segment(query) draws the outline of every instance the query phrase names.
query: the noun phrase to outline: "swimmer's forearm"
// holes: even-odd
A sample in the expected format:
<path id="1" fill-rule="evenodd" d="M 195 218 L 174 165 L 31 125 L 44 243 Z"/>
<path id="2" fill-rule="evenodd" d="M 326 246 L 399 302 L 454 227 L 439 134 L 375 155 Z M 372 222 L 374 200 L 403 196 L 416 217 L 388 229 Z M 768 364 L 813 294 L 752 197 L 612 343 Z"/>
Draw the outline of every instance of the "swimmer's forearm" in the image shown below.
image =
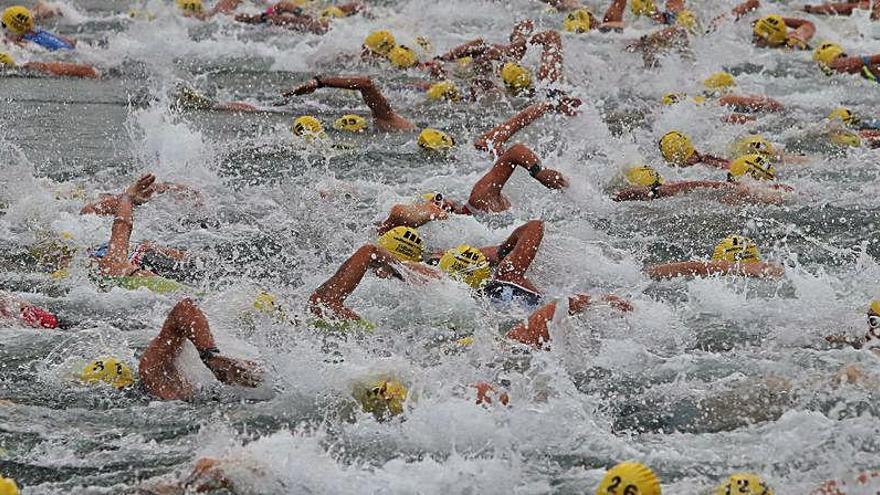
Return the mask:
<path id="1" fill-rule="evenodd" d="M 534 122 L 552 108 L 551 104 L 547 102 L 543 102 L 531 105 L 501 124 L 490 130 L 482 134 L 475 142 L 476 149 L 487 150 L 490 143 L 495 151 L 501 149 L 504 145 L 515 133 Z"/>
<path id="2" fill-rule="evenodd" d="M 699 157 L 701 163 L 717 168 L 725 170 L 729 169 L 729 161 L 726 159 L 718 157 L 711 155 L 704 154 L 700 154 Z"/>
<path id="3" fill-rule="evenodd" d="M 470 56 L 472 57 L 483 53 L 488 47 L 482 38 L 477 38 L 477 39 L 470 41 L 458 46 L 443 54 L 436 57 L 436 59 L 443 61 L 451 61 Z"/>
<path id="4" fill-rule="evenodd" d="M 781 266 L 771 263 L 734 263 L 726 261 L 689 261 L 649 266 L 645 268 L 645 272 L 651 277 L 656 279 L 671 278 L 681 276 L 739 275 L 760 278 L 770 277 L 775 278 L 784 275 L 784 270 Z"/>

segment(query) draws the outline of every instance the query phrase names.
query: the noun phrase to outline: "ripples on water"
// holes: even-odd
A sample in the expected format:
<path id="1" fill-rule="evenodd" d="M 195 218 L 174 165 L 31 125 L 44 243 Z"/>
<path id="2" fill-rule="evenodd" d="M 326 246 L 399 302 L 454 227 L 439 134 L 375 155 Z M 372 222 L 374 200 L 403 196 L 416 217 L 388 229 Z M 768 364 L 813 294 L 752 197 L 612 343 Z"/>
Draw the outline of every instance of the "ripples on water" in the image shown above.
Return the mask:
<path id="1" fill-rule="evenodd" d="M 413 134 L 345 137 L 330 133 L 335 145 L 316 150 L 295 141 L 287 129 L 292 116 L 310 112 L 325 121 L 366 110 L 355 95 L 326 91 L 274 108 L 278 92 L 320 71 L 373 74 L 395 107 L 419 125 L 445 129 L 462 144 L 523 106 L 524 101 L 488 99 L 477 105 L 430 105 L 406 86 L 409 76 L 382 71 L 352 58 L 368 31 L 388 27 L 404 42 L 424 34 L 440 50 L 478 35 L 503 40 L 516 19 L 531 15 L 540 28 L 556 27 L 560 17 L 531 2 L 370 2 L 375 17 L 344 19 L 324 38 L 237 26 L 225 20 L 203 24 L 175 18 L 161 1 L 145 5 L 161 13 L 157 22 L 130 22 L 117 2 L 78 0 L 56 30 L 85 40 L 75 56 L 109 74 L 99 81 L 3 76 L 0 112 L 2 286 L 59 313 L 71 329 L 56 333 L 6 328 L 0 337 L 0 422 L 0 472 L 14 477 L 32 493 L 125 493 L 152 476 L 182 477 L 199 456 L 241 458 L 229 473 L 244 490 L 255 493 L 502 493 L 580 493 L 593 490 L 607 465 L 636 458 L 656 469 L 669 493 L 698 493 L 738 469 L 761 472 L 780 493 L 803 493 L 821 480 L 878 466 L 878 389 L 832 383 L 833 372 L 853 361 L 880 376 L 876 358 L 851 350 L 823 350 L 821 336 L 838 331 L 862 332 L 862 306 L 878 292 L 878 151 L 834 150 L 809 138 L 820 119 L 839 103 L 876 117 L 880 103 L 877 89 L 856 78 L 819 76 L 806 53 L 783 55 L 746 46 L 747 22 L 694 41 L 694 59 L 667 58 L 657 70 L 644 71 L 638 56 L 619 52 L 621 45 L 653 28 L 637 22 L 622 34 L 565 36 L 567 80 L 587 103 L 576 119 L 549 116 L 518 136 L 573 181 L 564 194 L 547 194 L 519 175 L 505 189 L 516 208 L 485 225 L 463 217 L 422 229 L 432 248 L 498 242 L 518 223 L 534 217 L 548 220 L 546 239 L 531 274 L 551 294 L 606 289 L 631 298 L 637 309 L 623 319 L 605 308 L 555 325 L 553 351 L 518 356 L 498 342 L 497 315 L 452 284 L 412 289 L 368 277 L 349 301 L 379 327 L 370 335 L 342 339 L 316 334 L 305 326 L 247 314 L 253 296 L 265 288 L 276 294 L 291 313 L 302 313 L 307 296 L 359 245 L 374 238 L 373 225 L 393 204 L 433 188 L 462 199 L 490 161 L 465 144 L 443 159 L 418 151 Z M 79 265 L 65 281 L 48 281 L 23 255 L 41 231 L 70 231 L 83 248 L 107 239 L 108 222 L 76 215 L 81 199 L 56 199 L 57 183 L 82 187 L 88 195 L 117 189 L 145 170 L 201 188 L 206 199 L 201 206 L 159 198 L 137 212 L 135 236 L 198 252 L 201 261 L 193 280 L 223 350 L 264 361 L 273 378 L 267 400 L 239 402 L 241 396 L 189 403 L 166 403 L 79 386 L 72 376 L 87 358 L 109 352 L 133 362 L 167 315 L 174 299 L 140 292 L 98 292 Z M 767 93 L 789 107 L 750 126 L 810 162 L 780 168 L 780 178 L 800 193 L 786 206 L 728 206 L 698 195 L 643 204 L 611 203 L 606 188 L 623 163 L 638 156 L 657 164 L 656 137 L 675 126 L 692 135 L 699 149 L 721 153 L 743 129 L 717 124 L 722 111 L 685 104 L 663 109 L 655 102 L 672 90 L 697 91 L 701 77 L 724 67 L 737 74 L 742 93 Z M 639 272 L 642 264 L 709 255 L 716 241 L 733 231 L 756 238 L 766 257 L 791 267 L 779 283 L 725 279 L 651 282 Z M 403 419 L 383 423 L 351 410 L 345 398 L 352 381 L 375 373 L 394 373 L 408 382 L 415 397 Z M 254 115 L 170 111 L 168 93 L 182 81 L 222 100 L 240 99 L 278 110 Z M 852 52 L 877 50 L 876 27 L 858 15 L 851 19 L 817 19 L 817 39 L 838 39 Z M 506 381 L 513 402 L 510 408 L 476 408 L 461 386 L 478 380 Z M 717 177 L 709 169 L 662 169 L 668 179 Z M 477 344 L 452 355 L 443 344 L 472 332 Z M 704 20 L 729 7 L 728 2 L 705 1 L 694 7 Z M 182 358 L 201 383 L 210 384 L 193 351 Z M 20 59 L 49 57 L 14 49 Z"/>

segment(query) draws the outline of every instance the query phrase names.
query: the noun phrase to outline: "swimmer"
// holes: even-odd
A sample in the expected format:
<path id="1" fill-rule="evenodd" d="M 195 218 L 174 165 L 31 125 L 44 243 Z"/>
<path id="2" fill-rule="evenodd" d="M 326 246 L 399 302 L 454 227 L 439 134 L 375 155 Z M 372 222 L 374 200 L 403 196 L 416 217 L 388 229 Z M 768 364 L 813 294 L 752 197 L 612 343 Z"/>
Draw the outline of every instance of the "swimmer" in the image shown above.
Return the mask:
<path id="1" fill-rule="evenodd" d="M 757 47 L 774 48 L 784 48 L 803 50 L 809 49 L 808 43 L 814 35 L 816 30 L 815 25 L 808 20 L 797 18 L 783 17 L 777 14 L 771 14 L 758 19 L 753 26 L 753 42 Z"/>
<path id="2" fill-rule="evenodd" d="M 683 276 L 696 277 L 706 277 L 716 275 L 734 275 L 759 278 L 778 278 L 784 275 L 784 268 L 776 263 L 768 262 L 762 262 L 759 251 L 753 240 L 735 234 L 727 237 L 716 246 L 710 261 L 689 261 L 647 266 L 644 270 L 650 277 L 657 279 L 665 279 Z"/>
<path id="3" fill-rule="evenodd" d="M 830 42 L 824 42 L 814 50 L 813 58 L 824 72 L 829 75 L 834 73 L 849 74 L 858 74 L 868 80 L 880 83 L 880 54 L 857 56 L 848 56 L 840 45 Z"/>
<path id="4" fill-rule="evenodd" d="M 870 0 L 859 0 L 857 1 L 835 2 L 829 2 L 813 5 L 808 4 L 803 7 L 804 12 L 819 15 L 839 15 L 848 16 L 852 14 L 854 10 L 870 10 Z"/>
<path id="5" fill-rule="evenodd" d="M 485 75 L 493 72 L 493 62 L 518 62 L 526 55 L 528 39 L 534 28 L 534 21 L 526 18 L 515 25 L 510 35 L 508 44 L 488 44 L 481 38 L 474 39 L 433 58 L 437 62 L 452 62 L 470 57 L 472 61 L 472 66 L 475 73 Z"/>
<path id="6" fill-rule="evenodd" d="M 838 107 L 833 110 L 827 118 L 833 125 L 840 121 L 846 128 L 855 130 L 858 134 L 859 138 L 867 142 L 868 146 L 873 147 L 880 147 L 880 119 L 866 119 L 854 114 L 851 110 L 845 107 Z"/>
<path id="7" fill-rule="evenodd" d="M 786 186 L 774 185 L 769 188 L 761 186 L 753 181 L 742 181 L 737 179 L 747 174 L 752 167 L 745 162 L 742 166 L 738 165 L 730 173 L 727 181 L 703 180 L 692 180 L 668 182 L 654 169 L 648 166 L 637 166 L 628 168 L 623 175 L 628 185 L 617 190 L 612 196 L 613 201 L 646 201 L 678 196 L 698 191 L 717 191 L 722 195 L 717 199 L 723 203 L 731 204 L 748 203 L 781 204 L 786 200 L 783 193 L 791 190 Z M 754 175 L 765 176 L 753 171 Z"/>
<path id="8" fill-rule="evenodd" d="M 729 107 L 736 112 L 741 112 L 722 116 L 721 121 L 727 123 L 742 124 L 754 121 L 755 117 L 743 113 L 772 112 L 783 110 L 783 105 L 777 101 L 763 95 L 739 95 L 731 94 L 736 85 L 735 77 L 726 71 L 720 71 L 710 75 L 703 81 L 704 91 L 702 95 L 690 97 L 695 104 L 702 104 L 707 101 L 713 101 L 724 107 Z M 661 103 L 665 105 L 673 105 L 685 101 L 688 96 L 684 93 L 667 93 L 661 99 Z"/>
<path id="9" fill-rule="evenodd" d="M 20 69 L 26 72 L 31 72 L 63 77 L 100 78 L 100 73 L 94 67 L 86 65 L 55 61 L 51 62 L 37 62 L 33 61 L 17 64 L 12 56 L 8 53 L 4 52 L 0 52 L 0 67 Z"/>
<path id="10" fill-rule="evenodd" d="M 169 313 L 159 333 L 148 345 L 139 361 L 138 375 L 142 389 L 151 396 L 161 400 L 192 400 L 197 394 L 196 387 L 187 379 L 176 363 L 178 357 L 187 340 L 194 345 L 202 362 L 221 383 L 253 388 L 261 384 L 263 372 L 256 363 L 222 355 L 215 342 L 206 316 L 192 299 L 186 298 L 178 302 Z M 119 389 L 127 388 L 135 384 L 132 372 L 124 363 L 112 358 L 103 358 L 88 363 L 81 374 L 81 379 L 87 383 L 107 382 Z"/>
<path id="11" fill-rule="evenodd" d="M 731 161 L 715 156 L 701 153 L 696 150 L 691 140 L 688 136 L 677 130 L 673 130 L 668 132 L 662 136 L 658 143 L 661 154 L 666 161 L 671 165 L 682 167 L 689 167 L 698 164 L 705 164 L 714 168 L 727 169 Z"/>
<path id="12" fill-rule="evenodd" d="M 172 96 L 172 100 L 171 107 L 177 110 L 206 110 L 236 112 L 251 112 L 268 111 L 244 102 L 217 102 L 203 95 L 189 86 L 182 84 Z"/>
<path id="13" fill-rule="evenodd" d="M 316 34 L 326 34 L 329 30 L 330 24 L 328 19 L 315 17 L 303 11 L 303 9 L 295 6 L 292 2 L 280 2 L 270 7 L 264 12 L 256 15 L 238 14 L 234 17 L 236 21 L 248 24 L 266 24 L 283 27 L 291 30 L 303 32 L 308 32 Z"/>
<path id="14" fill-rule="evenodd" d="M 22 45 L 26 42 L 32 42 L 50 51 L 61 50 L 71 50 L 75 48 L 76 40 L 56 35 L 36 27 L 33 15 L 28 9 L 22 6 L 12 6 L 5 9 L 2 14 L 2 26 L 5 31 L 7 40 Z"/>
<path id="15" fill-rule="evenodd" d="M 309 310 L 316 318 L 357 321 L 362 318 L 345 304 L 346 299 L 357 287 L 368 270 L 380 278 L 395 278 L 403 282 L 419 283 L 446 275 L 475 289 L 477 294 L 501 305 L 514 303 L 534 310 L 526 322 L 519 323 L 506 333 L 509 338 L 541 349 L 551 340 L 546 326 L 556 309 L 556 303 L 542 304 L 542 293 L 525 275 L 536 255 L 543 237 L 543 221 L 533 220 L 517 228 L 502 244 L 478 249 L 465 245 L 440 253 L 431 254 L 425 261 L 439 265 L 440 270 L 422 263 L 422 241 L 415 230 L 407 227 L 397 227 L 380 236 L 379 245 L 365 244 L 346 260 L 333 276 L 315 290 L 309 299 Z M 596 304 L 596 299 L 583 293 L 569 298 L 569 315 L 577 314 Z M 631 311 L 630 303 L 614 295 L 607 295 L 600 298 L 621 311 Z"/>
<path id="16" fill-rule="evenodd" d="M 510 202 L 502 193 L 503 188 L 512 176 L 518 166 L 523 168 L 535 179 L 549 189 L 559 190 L 568 187 L 568 182 L 562 174 L 554 170 L 541 167 L 539 158 L 525 145 L 517 144 L 512 146 L 499 156 L 489 171 L 479 179 L 473 187 L 467 202 L 461 204 L 446 198 L 440 193 L 433 192 L 424 194 L 416 204 L 399 204 L 392 207 L 388 217 L 381 223 L 378 229 L 381 235 L 395 227 L 404 226 L 415 228 L 434 220 L 445 220 L 449 213 L 463 215 L 477 215 L 502 212 L 510 208 Z"/>
<path id="17" fill-rule="evenodd" d="M 832 335 L 825 337 L 825 340 L 832 344 L 849 346 L 858 349 L 868 349 L 880 355 L 880 299 L 870 301 L 866 315 L 866 319 L 868 327 L 863 337 L 855 339 L 844 335 Z"/>
<path id="18" fill-rule="evenodd" d="M 407 131 L 415 129 L 414 125 L 408 120 L 395 112 L 388 101 L 371 79 L 366 76 L 315 76 L 312 80 L 293 89 L 281 93 L 283 97 L 287 98 L 309 94 L 321 88 L 330 88 L 347 89 L 359 91 L 364 101 L 371 111 L 375 127 L 380 130 L 389 132 L 396 131 Z"/>
<path id="19" fill-rule="evenodd" d="M 50 312 L 38 306 L 30 304 L 24 300 L 6 292 L 0 290 L 0 323 L 14 323 L 33 328 L 42 328 L 53 329 L 58 328 L 58 320 L 56 316 Z"/>

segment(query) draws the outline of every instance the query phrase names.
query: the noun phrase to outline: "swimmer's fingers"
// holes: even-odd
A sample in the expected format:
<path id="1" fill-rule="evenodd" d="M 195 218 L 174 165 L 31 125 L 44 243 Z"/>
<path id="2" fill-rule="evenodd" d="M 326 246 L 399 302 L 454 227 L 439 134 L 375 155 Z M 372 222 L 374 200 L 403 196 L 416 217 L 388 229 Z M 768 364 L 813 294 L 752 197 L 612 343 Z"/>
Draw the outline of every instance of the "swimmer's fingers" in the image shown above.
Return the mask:
<path id="1" fill-rule="evenodd" d="M 146 174 L 140 178 L 133 184 L 126 189 L 126 193 L 131 197 L 134 204 L 139 205 L 146 203 L 155 191 L 155 185 L 156 177 L 152 174 Z"/>
<path id="2" fill-rule="evenodd" d="M 223 383 L 248 387 L 256 387 L 262 381 L 263 371 L 258 364 L 251 361 L 241 360 L 224 356 L 213 356 L 206 364 L 211 370 L 217 379 Z"/>

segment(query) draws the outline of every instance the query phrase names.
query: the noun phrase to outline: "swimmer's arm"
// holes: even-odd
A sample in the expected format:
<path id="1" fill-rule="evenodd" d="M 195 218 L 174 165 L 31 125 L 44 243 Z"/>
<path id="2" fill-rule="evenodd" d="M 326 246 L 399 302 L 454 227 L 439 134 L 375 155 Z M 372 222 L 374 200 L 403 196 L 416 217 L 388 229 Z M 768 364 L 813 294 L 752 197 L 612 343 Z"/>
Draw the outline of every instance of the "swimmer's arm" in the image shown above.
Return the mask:
<path id="1" fill-rule="evenodd" d="M 759 186 L 754 188 L 741 184 L 737 184 L 733 190 L 720 199 L 723 203 L 734 204 L 745 202 L 754 203 L 775 204 L 779 205 L 785 203 L 785 197 L 782 191 L 791 191 L 790 187 L 786 186 L 778 188 L 768 189 Z M 783 185 L 773 185 L 777 187 Z"/>
<path id="2" fill-rule="evenodd" d="M 582 7 L 582 6 L 579 0 L 540 0 L 544 3 L 547 4 L 556 9 L 560 11 L 568 11 L 575 10 Z"/>
<path id="3" fill-rule="evenodd" d="M 870 2 L 866 0 L 860 0 L 862 1 L 839 2 L 831 2 L 814 5 L 805 5 L 803 9 L 805 12 L 818 15 L 851 15 L 855 9 L 865 8 L 869 8 Z"/>
<path id="4" fill-rule="evenodd" d="M 554 83 L 561 80 L 563 73 L 563 49 L 561 37 L 558 31 L 552 30 L 548 30 L 535 34 L 530 40 L 530 44 L 538 44 L 542 46 L 542 52 L 540 58 L 540 66 L 537 75 L 538 80 L 547 83 Z"/>
<path id="5" fill-rule="evenodd" d="M 736 6 L 731 12 L 735 17 L 736 20 L 738 20 L 743 16 L 750 12 L 754 11 L 760 8 L 760 4 L 759 0 L 748 0 Z"/>
<path id="6" fill-rule="evenodd" d="M 666 10 L 672 12 L 676 13 L 680 12 L 686 8 L 685 1 L 683 0 L 667 0 L 665 4 Z"/>
<path id="7" fill-rule="evenodd" d="M 757 119 L 753 116 L 740 113 L 733 113 L 723 116 L 720 120 L 725 123 L 738 124 L 744 124 L 755 121 Z"/>
<path id="8" fill-rule="evenodd" d="M 131 196 L 125 192 L 118 197 L 107 254 L 100 261 L 101 271 L 110 276 L 124 275 L 124 271 L 131 266 L 128 260 L 128 249 L 133 226 L 133 202 Z"/>
<path id="9" fill-rule="evenodd" d="M 755 112 L 756 111 L 766 111 L 775 112 L 780 111 L 784 108 L 781 103 L 768 97 L 762 96 L 728 95 L 724 95 L 717 100 L 719 104 L 725 106 L 729 106 L 738 110 Z"/>
<path id="10" fill-rule="evenodd" d="M 88 78 L 100 78 L 100 73 L 93 67 L 86 65 L 61 62 L 27 62 L 22 65 L 23 68 L 57 76 Z"/>
<path id="11" fill-rule="evenodd" d="M 295 3 L 290 1 L 283 0 L 274 4 L 273 9 L 275 13 L 283 13 L 298 14 L 303 10 Z"/>
<path id="12" fill-rule="evenodd" d="M 392 277 L 403 280 L 400 270 L 401 265 L 386 249 L 370 244 L 364 244 L 344 262 L 333 276 L 315 290 L 309 299 L 309 311 L 317 317 L 331 317 L 350 320 L 361 320 L 358 314 L 344 305 L 345 300 L 357 287 L 362 280 L 367 271 L 372 269 L 377 276 L 384 278 Z"/>
<path id="13" fill-rule="evenodd" d="M 595 297 L 585 294 L 578 294 L 569 297 L 568 302 L 568 314 L 571 316 L 581 313 L 589 307 L 598 305 Z M 605 294 L 599 298 L 599 300 L 622 312 L 629 312 L 633 310 L 632 302 L 613 294 Z"/>
<path id="14" fill-rule="evenodd" d="M 706 154 L 698 154 L 699 162 L 709 166 L 724 170 L 729 169 L 729 164 L 730 162 L 726 159 Z"/>
<path id="15" fill-rule="evenodd" d="M 145 204 L 156 190 L 155 182 L 156 178 L 153 174 L 146 174 L 138 179 L 135 183 L 128 187 L 123 194 L 128 194 L 132 200 L 133 204 L 138 205 Z M 118 203 L 121 196 L 103 195 L 98 201 L 88 203 L 81 209 L 80 214 L 112 215 L 116 213 Z"/>
<path id="16" fill-rule="evenodd" d="M 509 44 L 505 46 L 496 46 L 494 51 L 499 51 L 510 60 L 517 61 L 521 60 L 524 56 L 527 50 L 528 37 L 532 32 L 534 28 L 534 21 L 531 19 L 524 19 L 516 24 L 509 35 Z"/>
<path id="17" fill-rule="evenodd" d="M 861 57 L 839 57 L 833 61 L 830 66 L 833 70 L 844 73 L 855 74 L 860 74 L 865 63 Z M 880 54 L 867 57 L 868 64 L 872 66 L 880 65 Z"/>
<path id="18" fill-rule="evenodd" d="M 491 145 L 491 150 L 496 154 L 500 153 L 506 143 L 512 136 L 525 127 L 531 124 L 552 108 L 552 105 L 548 102 L 540 102 L 542 103 L 532 104 L 501 124 L 483 134 L 475 140 L 474 145 L 478 150 L 489 150 Z"/>
<path id="19" fill-rule="evenodd" d="M 829 335 L 824 338 L 827 342 L 833 345 L 839 346 L 843 346 L 852 347 L 856 349 L 861 349 L 863 343 L 863 339 L 853 337 L 846 335 L 835 334 L 837 335 Z"/>
<path id="20" fill-rule="evenodd" d="M 537 309 L 528 317 L 526 321 L 519 323 L 506 333 L 506 337 L 508 338 L 539 349 L 545 348 L 550 339 L 548 327 L 548 322 L 552 320 L 556 311 L 557 303 L 553 302 L 541 306 Z"/>
<path id="21" fill-rule="evenodd" d="M 694 181 L 684 181 L 666 184 L 661 185 L 653 190 L 648 187 L 629 187 L 617 192 L 612 198 L 615 201 L 651 200 L 666 197 L 670 197 L 690 192 L 699 189 L 723 189 L 732 187 L 728 183 L 719 181 L 699 180 Z"/>
<path id="22" fill-rule="evenodd" d="M 453 61 L 461 58 L 470 56 L 471 57 L 477 56 L 485 52 L 488 48 L 483 39 L 481 38 L 477 38 L 456 47 L 434 58 L 437 60 L 444 61 Z"/>
<path id="23" fill-rule="evenodd" d="M 258 386 L 262 381 L 262 372 L 257 364 L 250 361 L 219 355 L 213 355 L 203 361 L 205 365 L 221 383 L 253 388 Z"/>
<path id="24" fill-rule="evenodd" d="M 783 18 L 786 25 L 795 30 L 788 35 L 788 39 L 793 39 L 805 45 L 807 43 L 811 40 L 815 33 L 816 29 L 815 25 L 811 22 L 805 19 L 795 18 Z M 800 48 L 806 48 L 804 45 Z"/>
<path id="25" fill-rule="evenodd" d="M 229 14 L 236 10 L 243 0 L 219 0 L 215 7 L 210 11 L 212 15 L 219 14 Z"/>
<path id="26" fill-rule="evenodd" d="M 435 220 L 445 220 L 448 216 L 446 211 L 431 202 L 417 204 L 399 204 L 392 207 L 388 217 L 380 224 L 379 233 L 380 235 L 397 226 L 404 226 L 416 228 Z"/>
<path id="27" fill-rule="evenodd" d="M 696 277 L 716 275 L 736 275 L 760 278 L 778 278 L 784 274 L 784 270 L 781 266 L 771 263 L 734 263 L 726 261 L 690 261 L 648 266 L 644 271 L 651 277 L 657 279 L 672 278 L 682 276 L 691 276 Z"/>
<path id="28" fill-rule="evenodd" d="M 623 18 L 627 2 L 626 0 L 612 0 L 604 13 L 602 23 L 599 27 L 600 31 L 604 31 L 612 29 L 623 29 Z"/>

